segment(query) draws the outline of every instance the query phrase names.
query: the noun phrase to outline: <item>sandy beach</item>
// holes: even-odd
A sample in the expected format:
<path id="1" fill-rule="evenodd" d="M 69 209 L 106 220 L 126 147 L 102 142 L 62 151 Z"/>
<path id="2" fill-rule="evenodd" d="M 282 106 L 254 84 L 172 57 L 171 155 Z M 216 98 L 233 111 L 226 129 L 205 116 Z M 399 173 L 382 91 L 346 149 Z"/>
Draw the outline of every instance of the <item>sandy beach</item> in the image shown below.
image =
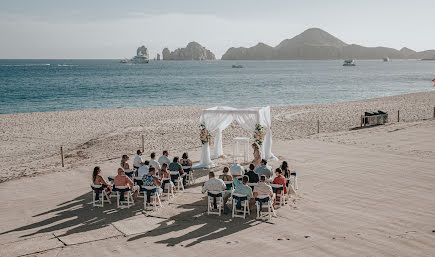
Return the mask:
<path id="1" fill-rule="evenodd" d="M 433 204 L 435 173 L 435 121 L 433 117 L 435 102 L 435 91 L 356 101 L 317 105 L 272 107 L 273 152 L 281 160 L 272 162 L 274 169 L 284 160 L 289 161 L 290 167 L 297 170 L 300 188 L 289 204 L 278 209 L 278 216 L 267 222 L 255 220 L 255 211 L 246 219 L 231 219 L 231 215 L 207 216 L 205 199 L 199 187 L 206 179 L 207 170 L 196 170 L 197 181 L 158 211 L 143 212 L 142 200 L 130 209 L 117 209 L 114 203 L 103 208 L 93 208 L 91 204 L 90 178 L 92 167 L 101 165 L 104 176 L 114 175 L 123 154 L 129 154 L 132 160 L 135 151 L 141 147 L 141 136 L 145 135 L 145 157 L 153 151 L 160 155 L 162 150 L 169 150 L 170 156 L 179 156 L 187 150 L 195 163 L 199 161 L 201 143 L 198 137 L 201 106 L 71 111 L 0 115 L 0 182 L 0 192 L 2 199 L 0 222 L 0 256 L 93 256 L 97 255 L 124 256 L 140 255 L 145 256 L 226 256 L 235 254 L 253 256 L 433 256 L 435 252 L 435 208 Z M 218 165 L 214 170 L 220 174 L 223 166 L 232 163 L 231 144 L 233 136 L 253 136 L 235 123 L 223 132 L 225 156 L 216 160 Z M 364 111 L 388 111 L 390 121 L 387 125 L 351 130 L 360 127 L 360 117 Z M 60 146 L 64 147 L 65 167 L 60 164 Z M 320 134 L 316 133 L 318 120 L 320 125 Z M 400 122 L 396 121 L 400 109 Z"/>

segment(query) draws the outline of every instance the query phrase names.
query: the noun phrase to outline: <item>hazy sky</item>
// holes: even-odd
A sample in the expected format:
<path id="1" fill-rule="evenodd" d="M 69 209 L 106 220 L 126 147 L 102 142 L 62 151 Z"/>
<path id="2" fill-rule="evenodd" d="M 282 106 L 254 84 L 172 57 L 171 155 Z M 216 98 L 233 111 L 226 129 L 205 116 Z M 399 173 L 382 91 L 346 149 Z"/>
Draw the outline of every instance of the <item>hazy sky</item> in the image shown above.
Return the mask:
<path id="1" fill-rule="evenodd" d="M 394 1 L 386 0 L 368 0 L 362 1 L 340 0 L 306 0 L 302 1 L 266 0 L 193 0 L 189 1 L 175 0 L 141 1 L 97 0 L 0 0 L 0 58 L 114 58 L 133 57 L 138 46 L 144 44 L 149 50 L 152 58 L 166 46 L 171 50 L 184 46 L 191 41 L 196 41 L 214 52 L 218 58 L 231 46 L 251 46 L 261 42 L 274 46 L 284 39 L 292 37 L 311 27 L 319 27 L 348 43 L 354 43 L 366 46 L 386 46 L 398 49 L 404 46 L 417 50 L 435 49 L 435 0 Z"/>

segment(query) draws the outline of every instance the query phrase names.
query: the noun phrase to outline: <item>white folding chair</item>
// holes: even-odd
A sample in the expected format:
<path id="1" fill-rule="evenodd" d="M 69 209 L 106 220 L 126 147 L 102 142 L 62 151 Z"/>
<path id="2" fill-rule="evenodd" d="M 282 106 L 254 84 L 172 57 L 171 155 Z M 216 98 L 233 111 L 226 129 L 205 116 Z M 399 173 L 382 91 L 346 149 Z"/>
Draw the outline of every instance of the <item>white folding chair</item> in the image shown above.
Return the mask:
<path id="1" fill-rule="evenodd" d="M 183 190 L 184 192 L 183 178 L 179 172 L 180 171 L 170 171 L 171 179 L 174 183 L 177 188 L 178 191 Z"/>
<path id="2" fill-rule="evenodd" d="M 172 198 L 176 197 L 174 196 L 173 187 L 172 188 L 170 181 L 171 183 L 171 179 L 169 178 L 162 178 L 162 184 L 164 184 L 165 185 L 163 191 L 164 195 L 165 193 L 167 197 L 168 202 L 169 201 L 171 196 L 172 196 Z M 166 193 L 165 191 L 166 189 Z"/>
<path id="3" fill-rule="evenodd" d="M 220 191 L 209 191 L 207 192 L 208 196 L 208 208 L 207 213 L 208 215 L 212 214 L 216 214 L 220 216 L 223 210 L 223 198 L 224 192 Z M 218 210 L 213 210 L 216 209 Z"/>
<path id="4" fill-rule="evenodd" d="M 271 188 L 272 187 L 274 194 L 274 198 L 277 199 L 278 199 L 279 196 L 279 205 L 281 206 L 285 205 L 286 202 L 284 201 L 286 200 L 284 190 L 284 186 L 279 184 L 270 184 Z M 277 191 L 281 191 L 280 192 L 278 195 Z"/>
<path id="5" fill-rule="evenodd" d="M 162 204 L 160 199 L 160 195 L 158 191 L 159 187 L 153 186 L 142 186 L 140 191 L 144 191 L 145 195 L 144 200 L 144 210 L 155 210 L 159 207 L 162 207 Z M 149 199 L 148 197 L 149 195 Z"/>
<path id="6" fill-rule="evenodd" d="M 185 172 L 186 174 L 186 170 L 189 170 L 189 173 L 187 174 L 188 182 L 190 185 L 194 184 L 194 181 L 193 170 L 192 166 L 182 166 L 182 168 Z"/>
<path id="7" fill-rule="evenodd" d="M 250 214 L 249 201 L 246 195 L 241 194 L 237 194 L 233 193 L 232 196 L 232 217 L 241 217 L 245 219 L 247 214 L 249 215 Z M 241 201 L 241 209 L 237 209 L 237 201 Z M 238 214 L 241 213 L 243 214 Z"/>
<path id="8" fill-rule="evenodd" d="M 269 221 L 274 213 L 275 215 L 275 211 L 273 207 L 273 198 L 267 195 L 260 195 L 255 198 L 256 202 L 257 212 L 257 219 L 261 218 L 262 216 L 261 210 L 266 207 L 268 211 L 267 216 Z"/>
<path id="9" fill-rule="evenodd" d="M 93 205 L 95 207 L 104 207 L 104 202 L 111 203 L 110 199 L 103 185 L 99 185 L 91 184 L 92 193 Z M 98 194 L 98 198 L 97 196 Z"/>
<path id="10" fill-rule="evenodd" d="M 294 171 L 290 173 L 290 178 L 289 176 L 290 181 L 293 180 L 292 186 L 293 185 L 294 185 L 294 189 L 298 190 L 298 182 L 296 174 L 296 170 L 294 170 Z"/>
<path id="11" fill-rule="evenodd" d="M 120 208 L 126 207 L 129 208 L 134 205 L 133 194 L 130 190 L 129 186 L 114 186 L 112 190 L 112 192 L 116 192 L 117 194 L 117 207 Z M 123 200 L 121 199 L 124 198 Z M 122 196 L 123 194 L 123 198 Z"/>

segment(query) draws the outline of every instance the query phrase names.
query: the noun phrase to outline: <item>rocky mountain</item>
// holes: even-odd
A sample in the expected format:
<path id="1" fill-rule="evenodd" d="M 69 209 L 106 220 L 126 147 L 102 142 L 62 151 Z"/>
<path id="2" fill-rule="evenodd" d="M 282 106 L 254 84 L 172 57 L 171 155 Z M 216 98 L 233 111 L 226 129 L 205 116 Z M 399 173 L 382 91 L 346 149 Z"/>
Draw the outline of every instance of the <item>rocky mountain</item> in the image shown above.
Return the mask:
<path id="1" fill-rule="evenodd" d="M 281 43 L 274 47 L 261 43 L 249 48 L 242 47 L 236 48 L 232 47 L 222 56 L 222 60 L 317 60 L 340 59 L 380 59 L 386 57 L 393 59 L 416 59 L 431 58 L 435 56 L 435 50 L 430 50 L 421 52 L 417 52 L 407 48 L 402 48 L 400 51 L 392 48 L 382 47 L 366 47 L 354 44 L 348 44 L 328 33 L 318 28 L 311 28 L 296 36 L 290 39 L 284 39 Z"/>
<path id="2" fill-rule="evenodd" d="M 199 43 L 195 42 L 191 42 L 184 48 L 179 48 L 172 52 L 167 48 L 163 49 L 162 54 L 163 60 L 214 60 L 216 59 L 214 54 L 209 50 L 199 44 Z"/>

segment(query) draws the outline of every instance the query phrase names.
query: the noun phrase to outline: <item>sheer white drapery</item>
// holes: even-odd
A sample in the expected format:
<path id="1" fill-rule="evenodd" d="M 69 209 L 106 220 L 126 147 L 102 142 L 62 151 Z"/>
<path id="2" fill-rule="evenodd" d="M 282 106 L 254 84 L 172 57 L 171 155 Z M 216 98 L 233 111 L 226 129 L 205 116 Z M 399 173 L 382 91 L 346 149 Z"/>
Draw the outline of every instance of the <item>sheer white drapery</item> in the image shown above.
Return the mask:
<path id="1" fill-rule="evenodd" d="M 234 119 L 243 128 L 248 130 L 254 132 L 256 124 L 261 124 L 264 128 L 266 133 L 261 148 L 261 152 L 262 158 L 269 160 L 278 160 L 271 151 L 272 149 L 272 135 L 271 126 L 270 107 L 232 108 L 234 107 L 215 107 L 203 110 L 199 121 L 204 124 L 210 133 L 215 134 L 214 141 L 214 154 L 210 157 L 210 148 L 208 143 L 203 145 L 200 164 L 196 168 L 208 168 L 216 166 L 210 158 L 216 158 L 223 155 L 222 140 L 222 131 L 229 126 Z"/>

